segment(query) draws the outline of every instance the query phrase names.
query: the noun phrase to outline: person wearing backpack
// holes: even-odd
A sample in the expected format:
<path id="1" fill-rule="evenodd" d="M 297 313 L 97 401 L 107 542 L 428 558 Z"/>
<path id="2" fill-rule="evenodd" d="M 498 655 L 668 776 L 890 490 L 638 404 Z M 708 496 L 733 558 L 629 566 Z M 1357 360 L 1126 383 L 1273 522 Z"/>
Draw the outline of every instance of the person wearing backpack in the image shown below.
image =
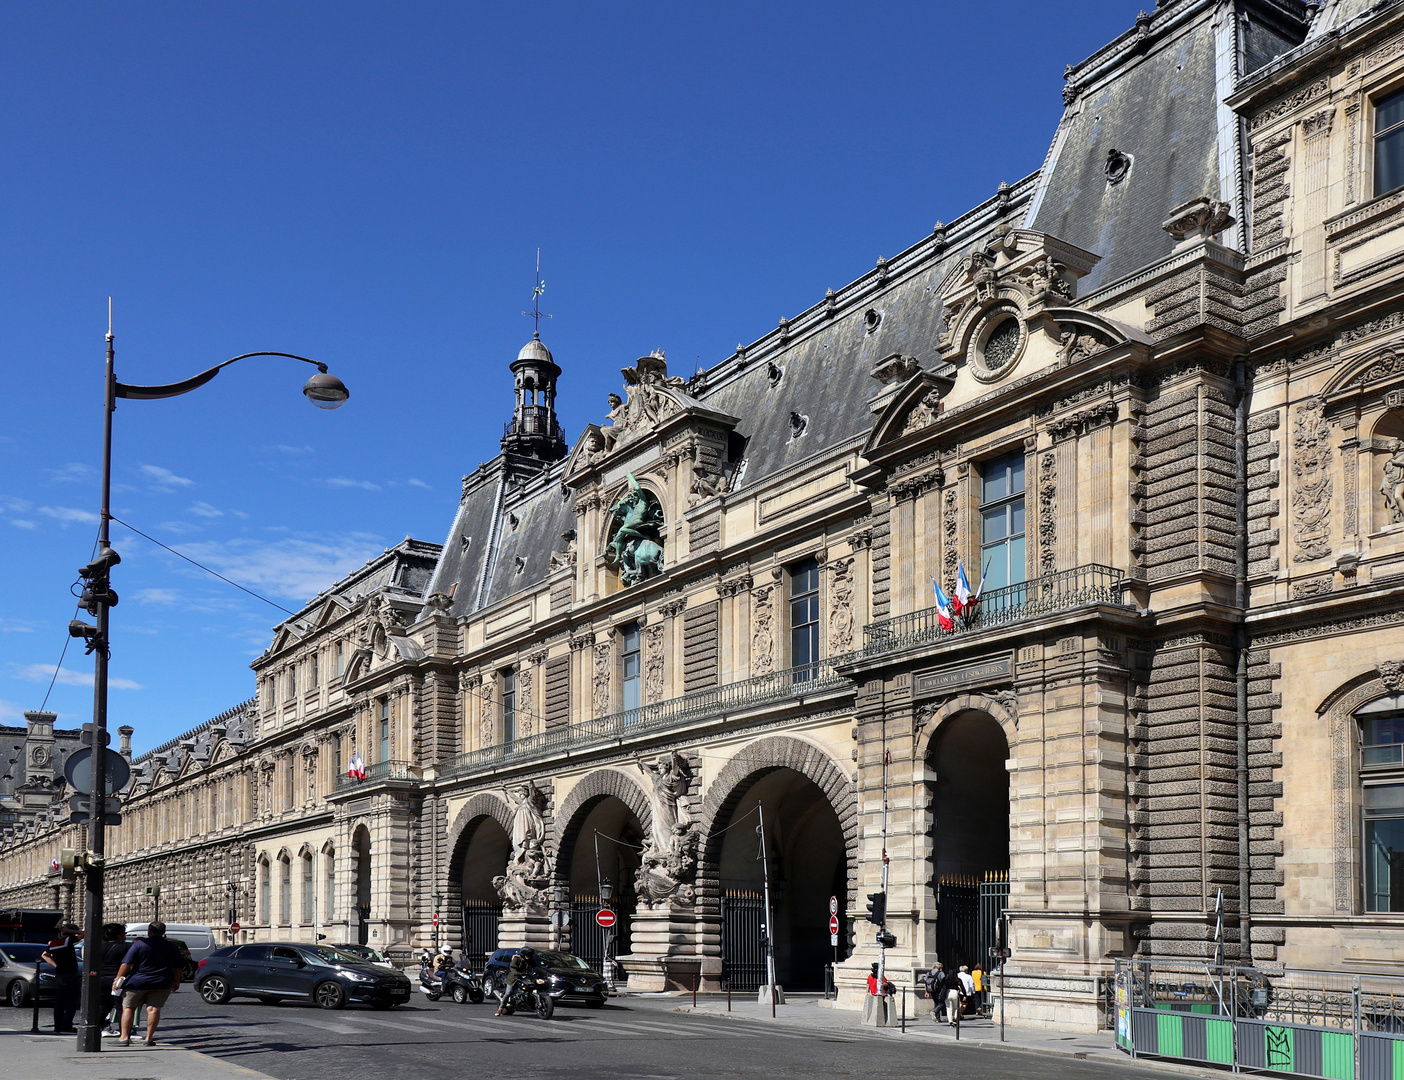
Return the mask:
<path id="1" fill-rule="evenodd" d="M 964 987 L 958 971 L 953 968 L 946 972 L 942 983 L 945 993 L 948 1023 L 952 1026 L 958 1025 L 961 1014 Z"/>
<path id="2" fill-rule="evenodd" d="M 943 996 L 943 983 L 944 979 L 942 964 L 938 961 L 931 970 L 923 975 L 922 980 L 926 997 L 933 1001 L 933 1020 L 939 1023 L 942 1010 Z"/>

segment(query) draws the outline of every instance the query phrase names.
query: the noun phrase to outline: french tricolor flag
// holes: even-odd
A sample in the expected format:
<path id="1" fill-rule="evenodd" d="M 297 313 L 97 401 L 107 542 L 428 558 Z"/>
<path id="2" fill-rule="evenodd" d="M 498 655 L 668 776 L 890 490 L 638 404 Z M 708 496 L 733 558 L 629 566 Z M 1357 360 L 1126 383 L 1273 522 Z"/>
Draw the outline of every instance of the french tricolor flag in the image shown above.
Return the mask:
<path id="1" fill-rule="evenodd" d="M 357 753 L 352 759 L 348 771 L 348 777 L 355 779 L 365 779 L 366 775 L 364 763 L 362 757 Z"/>
<path id="2" fill-rule="evenodd" d="M 942 588 L 937 580 L 933 579 L 933 587 L 935 595 L 938 623 L 941 629 L 949 631 L 954 629 L 953 608 L 952 602 Z"/>

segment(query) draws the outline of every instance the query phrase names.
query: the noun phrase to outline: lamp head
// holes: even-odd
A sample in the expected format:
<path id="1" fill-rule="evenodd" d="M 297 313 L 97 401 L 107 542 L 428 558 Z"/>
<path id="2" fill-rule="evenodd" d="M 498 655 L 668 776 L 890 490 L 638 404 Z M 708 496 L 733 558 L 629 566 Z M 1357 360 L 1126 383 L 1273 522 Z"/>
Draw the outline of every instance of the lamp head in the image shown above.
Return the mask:
<path id="1" fill-rule="evenodd" d="M 326 410 L 337 409 L 349 399 L 349 392 L 341 380 L 322 369 L 307 381 L 303 388 L 303 393 L 314 406 Z"/>

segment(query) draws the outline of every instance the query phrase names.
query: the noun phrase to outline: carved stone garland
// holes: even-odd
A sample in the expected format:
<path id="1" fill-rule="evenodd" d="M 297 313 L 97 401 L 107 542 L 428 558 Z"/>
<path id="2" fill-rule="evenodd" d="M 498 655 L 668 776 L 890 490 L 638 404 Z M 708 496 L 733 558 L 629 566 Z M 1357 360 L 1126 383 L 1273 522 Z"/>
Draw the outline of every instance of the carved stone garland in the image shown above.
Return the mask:
<path id="1" fill-rule="evenodd" d="M 1051 450 L 1044 453 L 1040 461 L 1040 473 L 1038 493 L 1039 509 L 1039 538 L 1040 568 L 1043 573 L 1050 574 L 1057 571 L 1057 454 Z"/>
<path id="2" fill-rule="evenodd" d="M 1293 436 L 1292 485 L 1293 536 L 1298 549 L 1293 556 L 1294 562 L 1307 562 L 1330 556 L 1330 518 L 1332 487 L 1330 468 L 1330 427 L 1324 417 L 1324 402 L 1319 398 L 1314 398 L 1297 409 Z"/>
<path id="3" fill-rule="evenodd" d="M 656 623 L 644 629 L 645 669 L 644 685 L 646 702 L 651 703 L 663 700 L 664 694 L 665 658 L 663 645 L 664 627 L 662 623 Z"/>
<path id="4" fill-rule="evenodd" d="M 594 645 L 593 678 L 593 713 L 595 717 L 605 716 L 609 712 L 611 663 L 612 645 L 608 642 Z"/>
<path id="5" fill-rule="evenodd" d="M 751 669 L 753 675 L 769 674 L 774 668 L 774 610 L 772 596 L 775 586 L 761 586 L 752 591 L 752 618 Z"/>
<path id="6" fill-rule="evenodd" d="M 853 603 L 854 599 L 854 558 L 836 559 L 827 565 L 831 575 L 829 594 L 829 650 L 831 655 L 849 651 L 852 646 L 854 623 Z"/>

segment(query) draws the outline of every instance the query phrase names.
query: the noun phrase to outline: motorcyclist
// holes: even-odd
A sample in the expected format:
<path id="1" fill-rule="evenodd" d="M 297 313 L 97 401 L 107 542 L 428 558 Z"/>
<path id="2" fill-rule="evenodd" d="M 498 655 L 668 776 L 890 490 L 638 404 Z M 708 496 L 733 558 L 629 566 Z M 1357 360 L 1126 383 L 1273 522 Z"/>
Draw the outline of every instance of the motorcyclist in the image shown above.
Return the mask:
<path id="1" fill-rule="evenodd" d="M 435 973 L 442 975 L 446 970 L 451 970 L 456 966 L 451 947 L 445 946 L 434 959 L 433 966 Z"/>
<path id="2" fill-rule="evenodd" d="M 535 950 L 528 946 L 517 951 L 510 960 L 499 998 L 499 1007 L 495 1015 L 503 1015 L 503 1007 L 510 996 L 518 980 L 523 977 L 530 971 L 535 959 Z"/>

